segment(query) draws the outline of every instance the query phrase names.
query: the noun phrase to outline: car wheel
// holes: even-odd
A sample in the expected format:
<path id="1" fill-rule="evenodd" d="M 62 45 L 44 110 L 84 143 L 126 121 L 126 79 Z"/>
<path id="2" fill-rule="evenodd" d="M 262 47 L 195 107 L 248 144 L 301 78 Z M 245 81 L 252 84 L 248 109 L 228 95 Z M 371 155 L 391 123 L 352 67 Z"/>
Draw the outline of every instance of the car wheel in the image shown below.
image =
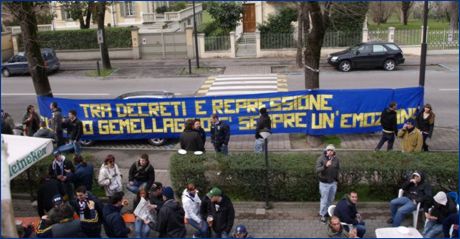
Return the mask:
<path id="1" fill-rule="evenodd" d="M 341 61 L 339 65 L 339 70 L 343 71 L 344 72 L 349 72 L 351 69 L 351 62 L 346 60 L 342 61 Z"/>
<path id="2" fill-rule="evenodd" d="M 2 75 L 5 77 L 10 77 L 11 75 L 10 71 L 6 68 L 2 70 Z"/>
<path id="3" fill-rule="evenodd" d="M 385 60 L 385 61 L 383 65 L 384 70 L 389 71 L 393 71 L 396 67 L 395 61 L 392 59 L 389 59 Z"/>
<path id="4" fill-rule="evenodd" d="M 159 146 L 163 145 L 166 141 L 166 139 L 162 138 L 150 138 L 152 139 L 148 139 L 148 142 L 153 145 L 155 146 Z"/>
<path id="5" fill-rule="evenodd" d="M 81 145 L 86 146 L 90 146 L 94 144 L 94 141 L 92 140 L 80 140 Z"/>

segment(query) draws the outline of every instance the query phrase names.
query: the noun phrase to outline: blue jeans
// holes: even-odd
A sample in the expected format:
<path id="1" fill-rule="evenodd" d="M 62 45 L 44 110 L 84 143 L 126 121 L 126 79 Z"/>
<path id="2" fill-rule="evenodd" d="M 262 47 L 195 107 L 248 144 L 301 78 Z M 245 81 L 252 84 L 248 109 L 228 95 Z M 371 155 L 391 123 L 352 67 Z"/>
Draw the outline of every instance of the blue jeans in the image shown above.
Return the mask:
<path id="1" fill-rule="evenodd" d="M 263 138 L 259 138 L 261 139 L 256 139 L 255 142 L 255 150 L 254 148 L 255 153 L 263 153 L 264 151 L 265 144 L 263 143 L 265 143 Z"/>
<path id="2" fill-rule="evenodd" d="M 215 151 L 218 153 L 221 153 L 225 155 L 228 155 L 228 145 L 222 144 L 214 144 Z"/>
<path id="3" fill-rule="evenodd" d="M 150 232 L 150 228 L 148 224 L 145 224 L 143 220 L 138 218 L 137 218 L 134 224 L 135 230 L 135 234 L 137 238 L 144 238 L 148 237 L 148 236 Z"/>
<path id="4" fill-rule="evenodd" d="M 334 201 L 337 188 L 337 182 L 329 183 L 327 183 L 319 182 L 319 188 L 321 197 L 320 202 L 320 209 L 319 213 L 322 217 L 327 215 L 327 210 L 328 208 L 332 203 Z"/>
<path id="5" fill-rule="evenodd" d="M 393 145 L 395 140 L 395 134 L 393 133 L 388 133 L 382 132 L 382 136 L 377 146 L 376 145 L 376 150 L 380 150 L 380 149 L 386 141 L 388 141 L 387 146 L 387 151 L 389 151 L 393 149 Z"/>
<path id="6" fill-rule="evenodd" d="M 406 197 L 401 197 L 391 200 L 390 205 L 390 206 L 393 222 L 393 227 L 397 227 L 401 225 L 401 223 L 404 219 L 405 215 L 412 213 L 416 208 L 416 204 L 410 199 Z"/>
<path id="7" fill-rule="evenodd" d="M 74 141 L 67 144 L 61 145 L 63 146 L 58 147 L 57 151 L 61 152 L 62 153 L 69 152 L 73 151 L 75 155 L 80 155 L 81 151 L 81 146 L 80 141 Z"/>
<path id="8" fill-rule="evenodd" d="M 425 226 L 423 231 L 422 234 L 424 238 L 433 238 L 439 235 L 443 232 L 443 225 L 439 223 L 435 222 L 437 221 L 428 220 L 428 221 Z"/>
<path id="9" fill-rule="evenodd" d="M 444 219 L 442 223 L 443 225 L 443 229 L 444 237 L 449 238 L 450 236 L 450 234 L 449 234 L 451 226 L 455 224 L 458 225 L 459 223 L 459 214 L 457 213 L 450 213 L 448 217 Z M 458 231 L 454 229 L 453 234 L 452 236 L 456 238 L 458 237 Z"/>
<path id="10" fill-rule="evenodd" d="M 208 236 L 208 225 L 203 219 L 200 224 L 194 220 L 190 218 L 189 217 L 188 221 L 191 226 L 198 230 L 194 235 L 198 237 L 203 237 L 203 238 Z"/>
<path id="11" fill-rule="evenodd" d="M 362 221 L 357 224 L 352 226 L 355 228 L 356 228 L 357 234 L 357 235 L 359 238 L 363 238 L 363 237 L 366 232 L 365 223 Z M 344 226 L 344 229 L 349 232 L 350 230 L 348 226 Z"/>
<path id="12" fill-rule="evenodd" d="M 128 182 L 127 189 L 131 192 L 136 194 L 138 193 L 140 188 L 142 187 L 146 187 L 147 183 L 148 182 L 145 182 L 134 180 L 132 185 L 131 186 Z"/>

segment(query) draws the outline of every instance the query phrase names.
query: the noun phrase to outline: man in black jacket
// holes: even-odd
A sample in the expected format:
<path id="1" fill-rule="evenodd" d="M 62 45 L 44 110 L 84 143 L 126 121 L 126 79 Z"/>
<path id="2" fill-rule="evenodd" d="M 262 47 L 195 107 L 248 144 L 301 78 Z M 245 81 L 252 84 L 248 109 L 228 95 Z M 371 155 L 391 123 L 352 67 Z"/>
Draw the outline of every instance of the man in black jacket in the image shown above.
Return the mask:
<path id="1" fill-rule="evenodd" d="M 358 201 L 358 194 L 355 192 L 351 192 L 345 195 L 338 203 L 334 211 L 334 215 L 338 217 L 340 221 L 348 224 L 352 224 L 357 231 L 357 236 L 361 238 L 363 237 L 366 231 L 365 224 L 363 220 L 362 222 L 361 216 L 357 211 L 356 205 Z M 344 226 L 344 230 L 350 231 L 350 228 L 348 226 Z"/>
<path id="2" fill-rule="evenodd" d="M 188 119 L 185 123 L 185 128 L 183 132 L 181 133 L 180 138 L 180 143 L 181 149 L 194 152 L 197 151 L 204 151 L 204 146 L 202 138 L 200 134 L 197 130 L 194 129 L 194 125 L 195 121 L 191 119 Z"/>
<path id="3" fill-rule="evenodd" d="M 425 225 L 422 235 L 426 238 L 434 238 L 440 235 L 443 231 L 443 224 L 444 220 L 448 218 L 448 216 L 457 213 L 456 203 L 444 192 L 440 191 L 432 198 L 430 198 L 429 202 L 424 204 L 425 216 L 428 221 Z M 431 210 L 428 209 L 432 206 Z"/>
<path id="4" fill-rule="evenodd" d="M 52 102 L 50 105 L 50 108 L 52 112 L 52 117 L 50 121 L 50 127 L 55 133 L 55 140 L 57 147 L 59 147 L 65 143 L 64 141 L 63 130 L 62 123 L 63 125 L 63 119 L 62 115 L 61 110 L 56 102 Z"/>
<path id="5" fill-rule="evenodd" d="M 391 200 L 390 205 L 391 210 L 392 218 L 387 221 L 388 223 L 393 225 L 393 227 L 397 227 L 401 225 L 401 223 L 406 215 L 412 213 L 416 208 L 418 203 L 425 201 L 427 197 L 431 197 L 432 195 L 431 187 L 429 183 L 425 182 L 425 177 L 422 173 L 415 171 L 411 176 L 409 180 L 405 182 L 402 186 L 404 192 L 403 196 L 395 199 Z"/>
<path id="6" fill-rule="evenodd" d="M 174 200 L 174 190 L 170 187 L 163 187 L 163 196 L 165 201 L 159 212 L 158 219 L 158 230 L 160 238 L 184 238 L 186 235 L 186 229 L 184 223 L 185 212 L 178 202 Z"/>
<path id="7" fill-rule="evenodd" d="M 271 132 L 271 120 L 266 108 L 261 108 L 259 111 L 260 115 L 259 119 L 257 121 L 255 137 L 255 152 L 258 153 L 262 153 L 264 149 L 265 145 L 264 144 L 264 139 L 261 135 L 260 133 L 263 132 Z"/>
<path id="8" fill-rule="evenodd" d="M 127 200 L 123 198 L 125 194 L 122 192 L 115 192 L 110 199 L 110 203 L 104 206 L 103 211 L 103 223 L 105 232 L 109 238 L 127 238 L 129 233 L 131 232 L 131 229 L 127 227 L 122 217 L 121 212 L 122 207 L 128 204 Z"/>
<path id="9" fill-rule="evenodd" d="M 230 233 L 231 233 L 234 222 L 235 217 L 235 213 L 233 205 L 230 199 L 225 195 L 222 192 L 219 188 L 215 187 L 210 190 L 207 195 L 211 200 L 210 212 L 207 218 L 208 225 L 214 232 L 216 238 L 225 238 L 229 237 Z"/>
<path id="10" fill-rule="evenodd" d="M 387 151 L 389 151 L 393 149 L 393 145 L 398 131 L 397 128 L 397 113 L 396 111 L 397 107 L 397 103 L 395 102 L 391 102 L 388 108 L 384 110 L 381 114 L 380 121 L 382 128 L 382 136 L 378 144 L 375 149 L 376 151 L 380 150 L 383 145 L 386 141 L 388 141 L 387 146 Z"/>
<path id="11" fill-rule="evenodd" d="M 326 218 L 328 215 L 327 209 L 332 203 L 334 201 L 337 188 L 338 176 L 339 171 L 340 167 L 339 160 L 336 156 L 335 149 L 334 145 L 330 144 L 326 148 L 323 154 L 318 159 L 315 166 L 315 170 L 318 175 L 319 183 L 319 188 L 321 197 L 320 200 L 320 212 L 319 210 L 320 221 L 325 224 L 326 222 Z"/>
<path id="12" fill-rule="evenodd" d="M 81 221 L 86 221 L 94 217 L 90 214 L 94 212 L 92 212 L 89 206 L 90 202 L 94 202 L 97 215 L 95 221 L 90 228 L 88 228 L 85 232 L 89 238 L 100 238 L 102 219 L 102 213 L 103 207 L 101 201 L 97 197 L 87 190 L 85 186 L 80 186 L 75 190 L 76 198 L 70 202 L 70 204 L 79 217 Z"/>
<path id="13" fill-rule="evenodd" d="M 70 160 L 66 160 L 65 156 L 60 153 L 60 151 L 56 151 L 53 153 L 55 158 L 54 159 L 52 163 L 49 167 L 48 173 L 50 177 L 57 179 L 62 185 L 65 191 L 66 196 L 68 201 L 73 199 L 73 193 L 72 178 L 75 171 L 75 168 L 73 164 Z"/>
<path id="14" fill-rule="evenodd" d="M 69 136 L 69 143 L 58 148 L 58 151 L 63 152 L 65 152 L 73 149 L 75 155 L 80 155 L 81 151 L 81 145 L 80 140 L 83 133 L 83 125 L 81 121 L 77 118 L 77 114 L 75 110 L 70 110 L 68 114 L 68 118 L 63 124 L 63 128 L 67 128 L 67 132 Z"/>
<path id="15" fill-rule="evenodd" d="M 41 217 L 46 214 L 49 210 L 53 208 L 54 206 L 53 197 L 54 199 L 57 195 L 61 198 L 65 195 L 65 191 L 62 184 L 56 179 L 48 176 L 47 176 L 42 179 L 42 180 L 37 193 L 37 207 L 39 216 Z"/>
<path id="16" fill-rule="evenodd" d="M 149 161 L 149 158 L 147 154 L 142 154 L 138 161 L 134 162 L 130 168 L 129 173 L 129 183 L 128 181 L 127 189 L 133 193 L 137 194 L 141 187 L 148 191 L 152 185 L 155 180 L 155 171 L 152 165 Z"/>
<path id="17" fill-rule="evenodd" d="M 230 126 L 223 121 L 220 121 L 218 115 L 214 113 L 211 117 L 211 140 L 217 153 L 222 153 L 225 155 L 229 154 L 228 153 L 228 145 L 230 137 Z"/>

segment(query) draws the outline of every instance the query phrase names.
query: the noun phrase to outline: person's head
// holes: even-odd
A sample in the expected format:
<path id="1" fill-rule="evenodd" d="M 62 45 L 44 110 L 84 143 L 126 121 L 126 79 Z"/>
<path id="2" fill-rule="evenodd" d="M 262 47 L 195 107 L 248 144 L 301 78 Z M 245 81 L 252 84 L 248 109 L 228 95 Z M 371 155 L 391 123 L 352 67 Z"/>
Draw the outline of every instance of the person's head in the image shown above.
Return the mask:
<path id="1" fill-rule="evenodd" d="M 76 119 L 77 115 L 76 111 L 74 110 L 70 110 L 68 114 L 69 119 L 72 120 Z"/>
<path id="2" fill-rule="evenodd" d="M 411 176 L 412 180 L 413 179 L 418 183 L 420 182 L 422 178 L 421 179 L 421 174 L 419 172 L 415 171 Z"/>
<path id="3" fill-rule="evenodd" d="M 413 129 L 415 126 L 415 120 L 411 118 L 412 119 L 410 119 L 406 121 L 406 125 L 408 129 Z"/>
<path id="4" fill-rule="evenodd" d="M 432 112 L 432 106 L 429 104 L 425 104 L 424 107 L 424 111 L 425 113 L 429 113 Z"/>
<path id="5" fill-rule="evenodd" d="M 86 163 L 81 155 L 75 155 L 73 159 L 74 160 L 74 164 L 76 165 L 82 163 L 84 165 L 86 165 Z"/>
<path id="6" fill-rule="evenodd" d="M 28 114 L 29 113 L 35 112 L 35 109 L 33 105 L 28 105 L 27 110 Z"/>
<path id="7" fill-rule="evenodd" d="M 397 108 L 397 103 L 394 101 L 389 104 L 389 108 L 392 110 L 396 110 Z"/>
<path id="8" fill-rule="evenodd" d="M 185 123 L 185 130 L 193 130 L 194 126 L 193 128 L 194 124 L 194 120 L 192 119 L 187 119 Z"/>
<path id="9" fill-rule="evenodd" d="M 201 127 L 201 120 L 199 119 L 195 119 L 194 122 L 193 128 L 196 130 L 200 129 Z"/>
<path id="10" fill-rule="evenodd" d="M 53 196 L 52 200 L 54 208 L 55 207 L 60 207 L 63 203 L 63 199 L 60 194 L 55 194 L 57 195 Z"/>
<path id="11" fill-rule="evenodd" d="M 114 167 L 115 161 L 115 159 L 113 155 L 112 154 L 108 154 L 110 155 L 107 155 L 104 161 L 104 165 L 105 165 L 111 168 Z"/>
<path id="12" fill-rule="evenodd" d="M 337 232 L 341 231 L 342 227 L 340 220 L 337 216 L 332 216 L 330 220 L 329 225 L 333 232 Z"/>
<path id="13" fill-rule="evenodd" d="M 60 208 L 59 206 L 59 210 L 63 219 L 72 219 L 74 214 L 74 209 L 68 204 L 63 204 Z"/>
<path id="14" fill-rule="evenodd" d="M 53 152 L 54 159 L 59 162 L 63 161 L 64 158 L 63 157 L 60 151 L 58 150 L 57 150 Z"/>
<path id="15" fill-rule="evenodd" d="M 193 195 L 195 194 L 197 190 L 196 189 L 196 185 L 195 187 L 194 183 L 188 183 L 186 187 L 188 193 Z"/>
<path id="16" fill-rule="evenodd" d="M 47 126 L 45 121 L 40 121 L 40 127 L 42 128 L 46 128 Z"/>
<path id="17" fill-rule="evenodd" d="M 161 195 L 162 193 L 162 191 L 163 187 L 161 182 L 154 182 L 151 187 L 150 190 L 150 197 L 157 197 Z"/>
<path id="18" fill-rule="evenodd" d="M 213 203 L 220 202 L 222 199 L 222 192 L 219 188 L 215 187 L 211 189 L 207 194 L 208 197 L 210 198 L 211 202 L 215 202 Z"/>
<path id="19" fill-rule="evenodd" d="M 57 108 L 58 106 L 57 102 L 51 102 L 50 105 L 50 109 L 52 110 Z"/>
<path id="20" fill-rule="evenodd" d="M 235 232 L 233 236 L 235 238 L 246 238 L 248 234 L 246 227 L 243 225 L 238 225 L 235 230 Z"/>
<path id="21" fill-rule="evenodd" d="M 358 200 L 358 196 L 357 192 L 352 191 L 352 192 L 349 193 L 349 197 L 350 201 L 354 204 L 357 204 Z"/>
<path id="22" fill-rule="evenodd" d="M 147 193 L 146 188 L 142 187 L 144 188 L 141 188 L 138 192 L 137 196 L 140 200 L 140 198 L 144 198 L 144 199 L 148 198 L 148 194 Z"/>
<path id="23" fill-rule="evenodd" d="M 76 198 L 80 201 L 84 201 L 88 199 L 87 198 L 88 196 L 86 187 L 82 185 L 82 186 L 77 187 L 77 189 L 75 191 Z"/>
<path id="24" fill-rule="evenodd" d="M 211 117 L 211 123 L 213 124 L 217 124 L 215 123 L 219 122 L 219 116 L 216 114 L 212 114 Z"/>
<path id="25" fill-rule="evenodd" d="M 325 148 L 325 152 L 326 156 L 330 157 L 334 155 L 335 155 L 335 146 L 331 144 L 330 144 Z"/>
<path id="26" fill-rule="evenodd" d="M 149 163 L 149 158 L 147 154 L 142 154 L 139 159 L 139 164 L 143 167 L 147 166 Z"/>
<path id="27" fill-rule="evenodd" d="M 167 200 L 174 199 L 174 192 L 172 188 L 168 186 L 162 189 L 162 193 L 164 200 Z"/>
<path id="28" fill-rule="evenodd" d="M 441 206 L 446 206 L 448 201 L 447 194 L 445 192 L 441 191 L 439 191 L 433 198 L 436 204 L 443 205 Z"/>
<path id="29" fill-rule="evenodd" d="M 111 198 L 110 196 L 110 202 L 113 206 L 120 207 L 124 204 L 122 204 L 123 200 L 124 194 L 123 192 L 115 192 L 112 196 Z"/>
<path id="30" fill-rule="evenodd" d="M 267 114 L 267 110 L 264 106 L 263 108 L 260 108 L 259 111 L 260 115 L 266 115 Z"/>

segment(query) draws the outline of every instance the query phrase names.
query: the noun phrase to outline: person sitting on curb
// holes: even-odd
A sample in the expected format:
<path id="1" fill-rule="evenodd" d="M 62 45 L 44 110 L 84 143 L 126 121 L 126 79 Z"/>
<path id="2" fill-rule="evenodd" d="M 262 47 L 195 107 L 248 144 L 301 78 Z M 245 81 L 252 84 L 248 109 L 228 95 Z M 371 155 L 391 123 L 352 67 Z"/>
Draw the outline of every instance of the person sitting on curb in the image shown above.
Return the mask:
<path id="1" fill-rule="evenodd" d="M 134 162 L 130 168 L 129 173 L 129 180 L 127 188 L 131 193 L 138 194 L 139 188 L 143 187 L 148 191 L 155 180 L 155 172 L 153 166 L 150 164 L 148 154 L 142 154 L 138 161 Z"/>
<path id="2" fill-rule="evenodd" d="M 110 199 L 110 203 L 105 205 L 103 209 L 103 222 L 104 230 L 107 236 L 111 238 L 127 238 L 129 233 L 132 231 L 131 228 L 127 227 L 122 217 L 121 212 L 122 207 L 128 205 L 128 200 L 123 198 L 125 193 L 121 192 L 115 192 Z"/>
<path id="3" fill-rule="evenodd" d="M 423 137 L 421 132 L 419 129 L 415 128 L 415 121 L 412 119 L 408 120 L 408 122 L 407 120 L 402 129 L 398 132 L 398 136 L 401 140 L 401 148 L 402 152 L 408 153 L 413 152 L 421 152 L 423 144 Z"/>
<path id="4" fill-rule="evenodd" d="M 357 238 L 356 234 L 356 230 L 354 227 L 350 232 L 346 232 L 343 227 L 341 223 L 339 218 L 336 216 L 332 216 L 327 227 L 327 233 L 329 238 Z"/>
<path id="5" fill-rule="evenodd" d="M 158 230 L 160 238 L 184 238 L 186 235 L 186 230 L 184 222 L 185 213 L 182 207 L 174 198 L 174 190 L 170 187 L 164 187 L 162 195 L 165 201 L 163 205 L 159 211 L 158 220 Z"/>
<path id="6" fill-rule="evenodd" d="M 182 193 L 182 203 L 185 213 L 185 223 L 189 224 L 197 230 L 194 234 L 194 237 L 207 237 L 208 231 L 208 226 L 205 219 L 204 221 L 200 214 L 201 199 L 198 194 L 198 191 L 193 183 L 189 183 Z"/>
<path id="7" fill-rule="evenodd" d="M 211 200 L 210 212 L 208 216 L 207 221 L 209 226 L 214 232 L 216 238 L 225 238 L 229 237 L 234 223 L 235 215 L 235 211 L 232 203 L 229 197 L 222 193 L 221 189 L 214 187 L 209 191 L 207 195 Z"/>

